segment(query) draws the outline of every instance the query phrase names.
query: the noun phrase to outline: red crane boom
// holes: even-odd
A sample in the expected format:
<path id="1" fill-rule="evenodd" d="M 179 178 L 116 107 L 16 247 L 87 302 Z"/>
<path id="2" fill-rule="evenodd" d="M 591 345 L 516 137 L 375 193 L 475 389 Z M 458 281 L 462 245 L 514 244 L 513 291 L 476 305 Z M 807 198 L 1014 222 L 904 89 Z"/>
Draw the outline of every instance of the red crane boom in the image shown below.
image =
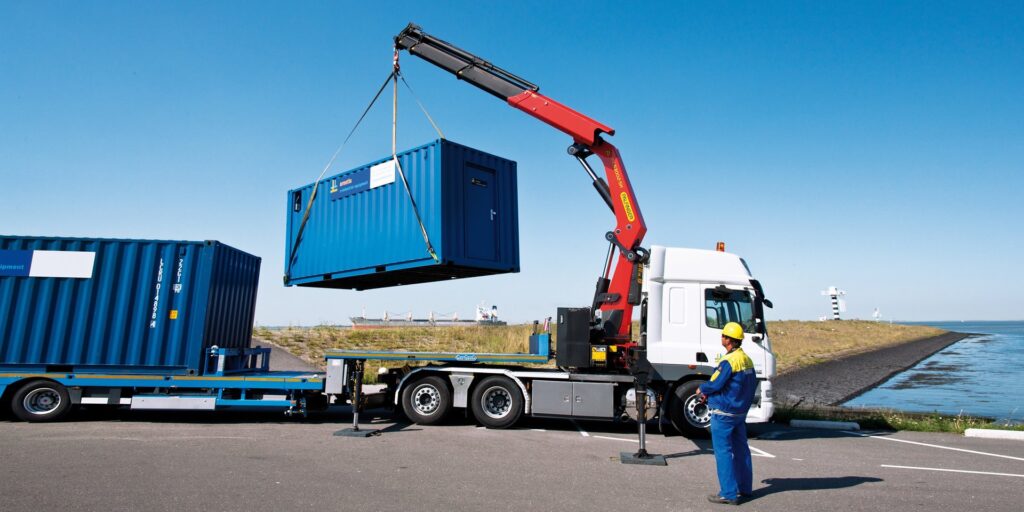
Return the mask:
<path id="1" fill-rule="evenodd" d="M 539 87 L 449 43 L 424 33 L 420 27 L 411 23 L 395 37 L 395 50 L 404 50 L 452 73 L 458 78 L 504 100 L 510 105 L 569 135 L 574 140 L 568 150 L 583 166 L 592 179 L 595 188 L 615 215 L 616 227 L 605 235 L 611 245 L 603 274 L 597 281 L 593 307 L 601 312 L 602 339 L 607 343 L 619 344 L 630 343 L 633 306 L 640 304 L 643 262 L 648 258 L 648 252 L 640 246 L 647 229 L 619 151 L 614 145 L 602 139 L 602 134 L 614 135 L 614 129 L 539 93 Z M 601 160 L 606 178 L 599 177 L 585 160 L 593 154 Z"/>

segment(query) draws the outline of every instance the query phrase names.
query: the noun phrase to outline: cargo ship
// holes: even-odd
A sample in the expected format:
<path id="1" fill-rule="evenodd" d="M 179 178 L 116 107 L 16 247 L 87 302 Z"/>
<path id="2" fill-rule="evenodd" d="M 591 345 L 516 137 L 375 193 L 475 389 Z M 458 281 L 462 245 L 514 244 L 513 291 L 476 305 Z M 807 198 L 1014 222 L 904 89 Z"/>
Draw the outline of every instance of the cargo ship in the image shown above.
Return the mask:
<path id="1" fill-rule="evenodd" d="M 364 310 L 361 316 L 349 317 L 354 329 L 396 328 L 407 327 L 434 327 L 457 326 L 505 326 L 507 322 L 499 320 L 497 305 L 492 305 L 489 309 L 483 304 L 476 306 L 475 319 L 460 319 L 457 312 L 447 315 L 439 315 L 431 311 L 426 318 L 414 318 L 411 312 L 401 316 L 391 316 L 387 311 L 381 318 L 367 318 Z"/>

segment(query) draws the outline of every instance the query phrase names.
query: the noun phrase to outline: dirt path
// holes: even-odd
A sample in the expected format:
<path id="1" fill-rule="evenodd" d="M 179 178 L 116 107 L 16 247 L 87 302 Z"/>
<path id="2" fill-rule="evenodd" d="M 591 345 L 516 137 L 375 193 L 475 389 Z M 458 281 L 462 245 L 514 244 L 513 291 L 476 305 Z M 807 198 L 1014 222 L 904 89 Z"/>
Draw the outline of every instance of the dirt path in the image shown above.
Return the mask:
<path id="1" fill-rule="evenodd" d="M 971 335 L 951 332 L 937 336 L 842 358 L 787 372 L 775 379 L 773 388 L 776 399 L 780 404 L 792 404 L 802 400 L 802 405 L 817 406 L 831 406 L 843 403 L 867 391 L 895 375 L 915 365 L 922 360 L 952 344 Z"/>

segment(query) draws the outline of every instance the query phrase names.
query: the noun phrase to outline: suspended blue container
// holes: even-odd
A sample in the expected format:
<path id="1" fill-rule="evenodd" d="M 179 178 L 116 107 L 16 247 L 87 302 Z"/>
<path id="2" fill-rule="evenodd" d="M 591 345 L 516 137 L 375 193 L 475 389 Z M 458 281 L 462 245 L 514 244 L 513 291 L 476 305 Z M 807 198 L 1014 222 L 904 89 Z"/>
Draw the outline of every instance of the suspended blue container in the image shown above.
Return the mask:
<path id="1" fill-rule="evenodd" d="M 285 284 L 327 288 L 368 289 L 505 273 L 519 272 L 516 162 L 445 140 L 438 140 L 397 155 L 411 190 L 411 199 L 390 156 L 369 164 L 322 180 L 307 217 L 307 209 L 314 183 L 288 192 Z M 417 218 L 417 211 L 437 259 L 432 257 Z"/>
<path id="2" fill-rule="evenodd" d="M 169 373 L 200 374 L 211 347 L 244 349 L 250 347 L 261 259 L 215 241 L 200 242 L 0 236 L 0 370 L 35 370 L 51 372 Z"/>

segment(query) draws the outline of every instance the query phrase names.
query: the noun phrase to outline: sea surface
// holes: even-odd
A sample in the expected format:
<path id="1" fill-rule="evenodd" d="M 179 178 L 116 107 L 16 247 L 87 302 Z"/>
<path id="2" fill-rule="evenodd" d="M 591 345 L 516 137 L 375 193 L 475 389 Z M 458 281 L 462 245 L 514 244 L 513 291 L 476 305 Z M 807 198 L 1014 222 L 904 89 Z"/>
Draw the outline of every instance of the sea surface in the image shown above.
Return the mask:
<path id="1" fill-rule="evenodd" d="M 1024 423 L 1024 321 L 976 322 L 957 322 L 924 322 L 918 323 L 956 332 L 979 334 L 957 342 L 925 359 L 915 366 L 894 376 L 879 386 L 844 404 L 851 407 L 885 408 L 910 412 L 937 412 L 943 414 L 963 414 L 1005 420 L 1015 423 Z"/>

